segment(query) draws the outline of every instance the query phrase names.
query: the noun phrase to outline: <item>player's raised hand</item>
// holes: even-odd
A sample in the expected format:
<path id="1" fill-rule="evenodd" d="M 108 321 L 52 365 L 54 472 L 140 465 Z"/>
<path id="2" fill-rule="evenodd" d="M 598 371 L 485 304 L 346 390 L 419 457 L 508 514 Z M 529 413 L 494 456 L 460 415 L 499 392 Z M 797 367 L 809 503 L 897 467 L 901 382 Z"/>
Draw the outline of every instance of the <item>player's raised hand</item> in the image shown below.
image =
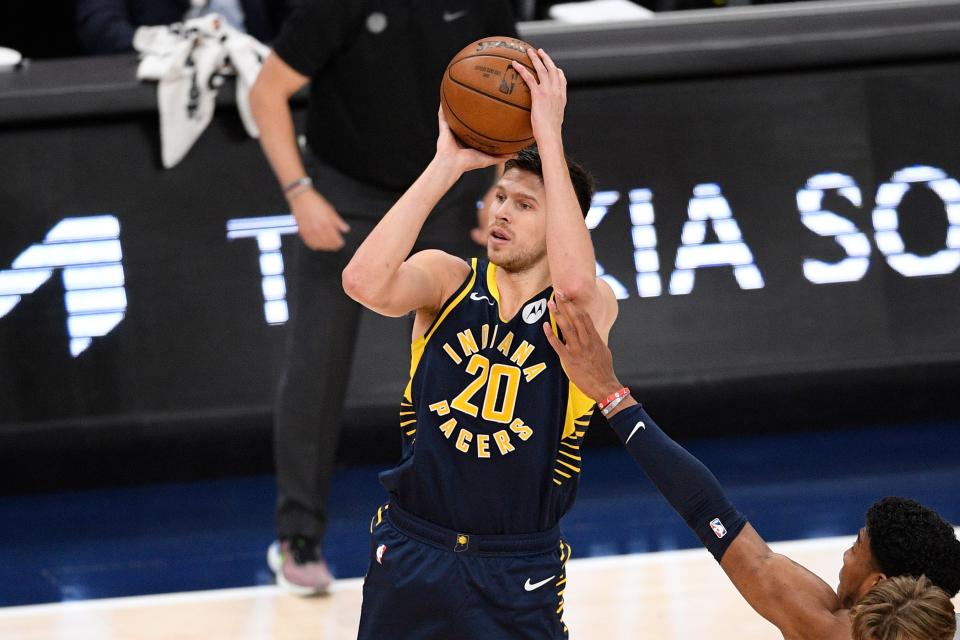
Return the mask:
<path id="1" fill-rule="evenodd" d="M 612 353 L 600 337 L 588 313 L 564 296 L 562 292 L 557 291 L 553 299 L 548 304 L 563 338 L 563 342 L 554 334 L 549 322 L 543 323 L 543 329 L 547 339 L 560 358 L 564 370 L 576 386 L 589 397 L 597 401 L 602 400 L 623 387 L 617 379 L 613 368 Z"/>
<path id="2" fill-rule="evenodd" d="M 472 170 L 491 166 L 505 161 L 516 156 L 516 154 L 510 154 L 497 156 L 488 154 L 472 148 L 461 145 L 451 131 L 441 107 L 438 112 L 439 133 L 437 143 L 437 152 L 435 158 L 442 161 L 450 162 L 461 173 Z"/>
<path id="3" fill-rule="evenodd" d="M 566 92 L 567 82 L 563 71 L 557 67 L 550 57 L 543 49 L 535 50 L 531 48 L 526 51 L 536 74 L 532 73 L 527 67 L 517 61 L 512 62 L 513 67 L 520 75 L 529 87 L 531 94 L 531 121 L 534 137 L 540 145 L 551 136 L 560 136 L 566 102 Z"/>

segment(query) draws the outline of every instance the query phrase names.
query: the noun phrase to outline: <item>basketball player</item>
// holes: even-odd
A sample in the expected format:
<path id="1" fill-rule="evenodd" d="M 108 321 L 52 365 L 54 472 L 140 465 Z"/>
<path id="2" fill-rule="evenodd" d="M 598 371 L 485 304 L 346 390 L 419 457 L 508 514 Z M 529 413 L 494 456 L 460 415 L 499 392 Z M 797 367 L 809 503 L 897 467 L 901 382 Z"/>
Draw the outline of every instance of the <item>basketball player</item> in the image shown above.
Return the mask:
<path id="1" fill-rule="evenodd" d="M 957 625 L 954 607 L 947 594 L 924 576 L 917 578 L 906 576 L 898 576 L 881 581 L 868 592 L 851 610 L 853 640 L 953 640 Z"/>
<path id="2" fill-rule="evenodd" d="M 951 526 L 933 511 L 904 498 L 885 498 L 872 505 L 854 544 L 844 554 L 837 592 L 808 570 L 784 556 L 775 553 L 729 501 L 714 476 L 697 459 L 665 435 L 617 379 L 612 366 L 612 355 L 579 302 L 565 299 L 561 288 L 549 305 L 563 342 L 557 337 L 552 326 L 542 326 L 546 338 L 554 348 L 572 382 L 601 405 L 610 424 L 638 464 L 712 554 L 748 603 L 781 631 L 786 639 L 851 640 L 850 611 L 877 585 L 894 576 L 925 576 L 952 598 L 960 591 L 960 545 Z M 943 632 L 922 636 L 929 639 L 950 640 L 955 632 L 955 624 Z M 871 640 L 906 639 L 912 636 L 880 636 Z M 908 616 L 908 608 L 901 609 L 894 617 Z"/>
<path id="3" fill-rule="evenodd" d="M 298 596 L 325 593 L 333 580 L 321 546 L 328 523 L 327 495 L 333 475 L 361 308 L 342 291 L 341 272 L 364 237 L 412 183 L 434 154 L 433 137 L 437 91 L 447 63 L 467 43 L 490 34 L 513 35 L 516 29 L 508 0 L 298 0 L 296 12 L 286 21 L 250 93 L 251 107 L 260 131 L 261 145 L 297 223 L 299 238 L 285 276 L 289 287 L 290 313 L 283 367 L 277 390 L 274 429 L 277 492 L 276 519 L 278 539 L 270 546 L 266 557 L 280 587 Z M 472 256 L 478 202 L 494 182 L 493 171 L 471 172 L 444 196 L 419 237 L 420 245 Z M 310 91 L 306 109 L 305 144 L 299 145 L 289 99 L 309 83 Z"/>
<path id="4" fill-rule="evenodd" d="M 344 288 L 351 297 L 382 315 L 401 316 L 415 310 L 410 379 L 401 402 L 402 458 L 400 464 L 380 477 L 391 498 L 371 521 L 371 562 L 365 581 L 359 637 L 419 639 L 566 638 L 568 633 L 562 621 L 565 565 L 571 550 L 559 535 L 558 522 L 574 501 L 580 467 L 580 446 L 595 403 L 570 383 L 538 325 L 551 319 L 546 306 L 554 286 L 567 287 L 605 335 L 616 317 L 616 301 L 610 288 L 595 276 L 595 256 L 584 218 L 590 205 L 592 185 L 587 173 L 565 159 L 561 129 L 566 99 L 565 76 L 544 52 L 527 51 L 537 76 L 514 64 L 532 90 L 532 129 L 540 150 L 528 149 L 507 161 L 490 211 L 486 259 L 467 262 L 434 249 L 408 256 L 428 215 L 446 190 L 465 172 L 504 160 L 458 146 L 441 114 L 435 159 L 364 241 L 343 273 Z"/>

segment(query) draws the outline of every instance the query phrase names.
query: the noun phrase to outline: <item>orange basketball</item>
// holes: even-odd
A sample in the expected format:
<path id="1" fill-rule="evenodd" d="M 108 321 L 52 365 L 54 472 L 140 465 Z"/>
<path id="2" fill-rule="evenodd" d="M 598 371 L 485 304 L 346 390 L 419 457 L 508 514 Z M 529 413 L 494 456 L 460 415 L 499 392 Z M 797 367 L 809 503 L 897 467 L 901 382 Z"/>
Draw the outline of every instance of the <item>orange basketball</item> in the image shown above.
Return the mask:
<path id="1" fill-rule="evenodd" d="M 534 143 L 530 118 L 531 98 L 528 86 L 510 64 L 516 60 L 536 74 L 525 51 L 532 46 L 516 38 L 493 36 L 472 43 L 459 52 L 448 65 L 441 84 L 441 105 L 447 121 L 453 133 L 464 144 L 487 153 L 496 155 L 512 153 Z"/>

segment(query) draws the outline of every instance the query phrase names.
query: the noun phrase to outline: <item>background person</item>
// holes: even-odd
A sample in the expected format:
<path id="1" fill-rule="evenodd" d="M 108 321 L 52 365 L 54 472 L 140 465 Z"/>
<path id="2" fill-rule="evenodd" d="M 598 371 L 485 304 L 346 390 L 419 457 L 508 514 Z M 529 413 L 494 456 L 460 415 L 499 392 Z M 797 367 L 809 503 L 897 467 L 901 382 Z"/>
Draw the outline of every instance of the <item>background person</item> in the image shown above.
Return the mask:
<path id="1" fill-rule="evenodd" d="M 90 54 L 107 54 L 133 51 L 133 39 L 138 26 L 168 25 L 208 13 L 219 13 L 235 28 L 249 34 L 262 42 L 270 42 L 289 11 L 289 0 L 77 0 L 75 12 L 77 37 L 84 52 Z"/>

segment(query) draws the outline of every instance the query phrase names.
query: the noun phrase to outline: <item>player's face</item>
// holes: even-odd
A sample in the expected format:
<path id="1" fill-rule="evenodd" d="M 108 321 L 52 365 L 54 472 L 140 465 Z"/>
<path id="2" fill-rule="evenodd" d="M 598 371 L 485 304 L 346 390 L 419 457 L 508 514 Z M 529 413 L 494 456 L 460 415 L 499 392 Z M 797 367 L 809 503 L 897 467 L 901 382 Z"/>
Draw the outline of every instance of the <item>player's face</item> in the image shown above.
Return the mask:
<path id="1" fill-rule="evenodd" d="M 507 171 L 498 182 L 488 218 L 487 254 L 491 262 L 508 271 L 523 271 L 543 260 L 546 254 L 545 217 L 545 193 L 542 181 L 537 175 L 515 168 Z"/>
<path id="2" fill-rule="evenodd" d="M 879 580 L 884 578 L 883 574 L 876 569 L 875 562 L 871 552 L 866 527 L 860 529 L 856 541 L 844 552 L 843 563 L 839 576 L 838 596 L 842 607 L 849 609 L 873 587 Z"/>

